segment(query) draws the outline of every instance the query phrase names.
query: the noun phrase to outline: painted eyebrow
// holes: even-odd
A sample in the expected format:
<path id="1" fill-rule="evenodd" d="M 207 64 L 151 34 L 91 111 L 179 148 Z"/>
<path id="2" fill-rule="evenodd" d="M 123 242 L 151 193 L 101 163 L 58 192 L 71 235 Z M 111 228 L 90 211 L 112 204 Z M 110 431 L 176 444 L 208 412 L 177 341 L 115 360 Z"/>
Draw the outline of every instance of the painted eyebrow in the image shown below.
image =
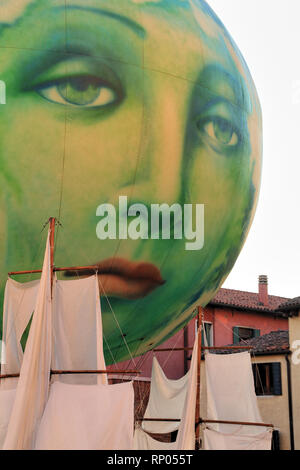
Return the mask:
<path id="1" fill-rule="evenodd" d="M 231 103 L 236 105 L 240 108 L 246 111 L 250 112 L 250 98 L 249 93 L 243 82 L 222 66 L 207 65 L 200 74 L 204 76 L 202 83 L 207 81 L 206 73 L 211 74 L 215 71 L 215 80 L 221 83 L 222 79 L 229 86 L 232 91 L 234 96 L 236 99 L 236 103 Z M 221 95 L 226 101 L 231 102 L 228 98 L 221 93 Z M 217 90 L 207 86 L 215 94 Z"/>
<path id="2" fill-rule="evenodd" d="M 54 7 L 55 10 L 77 10 L 86 11 L 104 16 L 114 19 L 120 22 L 131 29 L 135 34 L 144 39 L 146 35 L 146 32 L 144 28 L 136 22 L 125 16 L 106 10 L 100 8 L 86 7 L 78 5 L 69 5 L 67 6 L 62 6 Z"/>

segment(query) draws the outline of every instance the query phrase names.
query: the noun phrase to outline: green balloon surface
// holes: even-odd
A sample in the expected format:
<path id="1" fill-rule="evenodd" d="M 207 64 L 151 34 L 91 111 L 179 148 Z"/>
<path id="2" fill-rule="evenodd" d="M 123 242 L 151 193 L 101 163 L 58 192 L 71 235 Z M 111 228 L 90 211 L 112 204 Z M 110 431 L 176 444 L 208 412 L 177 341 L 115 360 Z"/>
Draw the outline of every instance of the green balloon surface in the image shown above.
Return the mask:
<path id="1" fill-rule="evenodd" d="M 0 268 L 2 297 L 8 271 L 41 268 L 46 232 L 41 233 L 42 226 L 51 216 L 59 218 L 55 248 L 55 266 L 96 266 L 98 270 L 107 363 L 124 360 L 131 354 L 137 356 L 158 345 L 185 325 L 192 317 L 196 305 L 206 305 L 224 281 L 234 264 L 244 243 L 254 215 L 260 183 L 262 137 L 260 104 L 250 73 L 241 54 L 225 28 L 205 1 L 199 0 L 6 0 L 0 4 L 0 79 L 2 98 L 0 106 L 0 165 L 1 183 Z M 90 270 L 72 276 L 90 275 Z M 65 279 L 72 279 L 70 272 Z"/>

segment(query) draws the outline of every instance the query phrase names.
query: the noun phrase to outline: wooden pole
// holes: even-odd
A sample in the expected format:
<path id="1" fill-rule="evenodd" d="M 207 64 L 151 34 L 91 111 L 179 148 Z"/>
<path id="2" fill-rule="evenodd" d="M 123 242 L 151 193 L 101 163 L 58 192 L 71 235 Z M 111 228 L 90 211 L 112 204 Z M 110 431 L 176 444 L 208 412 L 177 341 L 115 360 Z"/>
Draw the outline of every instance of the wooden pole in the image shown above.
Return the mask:
<path id="1" fill-rule="evenodd" d="M 240 425 L 255 426 L 268 427 L 272 427 L 273 429 L 274 425 L 273 424 L 252 422 L 233 421 L 225 420 L 214 420 L 204 419 L 200 418 L 198 422 L 196 423 L 197 425 L 203 423 L 218 423 L 225 424 Z M 136 418 L 136 421 L 156 421 L 161 422 L 159 421 L 172 422 L 181 421 L 181 419 L 161 418 Z"/>
<path id="2" fill-rule="evenodd" d="M 141 371 L 133 370 L 125 370 L 127 371 L 121 370 L 51 370 L 50 374 L 54 375 L 75 374 L 137 374 L 141 373 Z"/>
<path id="3" fill-rule="evenodd" d="M 198 339 L 197 370 L 197 386 L 196 405 L 195 422 L 198 423 L 200 419 L 200 394 L 201 372 L 201 365 L 202 343 L 202 325 L 203 313 L 203 309 L 202 307 L 198 307 L 198 317 L 197 315 L 198 323 L 198 330 L 197 328 L 198 335 Z M 196 450 L 199 450 L 199 445 L 200 429 L 198 425 L 196 428 Z"/>
<path id="4" fill-rule="evenodd" d="M 0 375 L 0 379 L 13 378 L 19 377 L 20 374 L 18 373 L 14 373 L 10 374 L 4 374 Z"/>
<path id="5" fill-rule="evenodd" d="M 214 423 L 227 424 L 240 425 L 253 426 L 270 427 L 274 428 L 274 425 L 272 424 L 252 422 L 235 421 L 223 420 L 218 420 L 202 419 L 200 418 L 198 423 L 196 424 L 207 423 Z"/>
<path id="6" fill-rule="evenodd" d="M 20 271 L 16 271 L 8 272 L 8 274 L 9 276 L 14 275 L 32 274 L 35 273 L 40 273 L 43 271 L 40 269 L 38 270 L 32 270 Z"/>
<path id="7" fill-rule="evenodd" d="M 167 419 L 161 418 L 135 418 L 136 421 L 146 421 L 165 422 L 180 422 L 181 420 L 182 419 L 176 418 L 165 418 Z"/>
<path id="8" fill-rule="evenodd" d="M 204 350 L 236 350 L 245 349 L 249 350 L 253 349 L 253 346 L 217 346 L 219 347 L 210 346 L 210 347 L 202 345 L 201 349 Z M 187 347 L 183 348 L 177 347 L 179 348 L 161 348 L 151 350 L 154 352 L 159 352 L 176 351 L 189 350 L 193 350 L 193 347 Z"/>
<path id="9" fill-rule="evenodd" d="M 49 375 L 54 375 L 75 374 L 112 374 L 110 375 L 118 374 L 122 375 L 135 374 L 140 374 L 141 372 L 142 371 L 132 370 L 51 370 Z M 0 379 L 3 379 L 19 377 L 20 376 L 19 372 L 14 374 L 4 374 L 0 375 Z"/>
<path id="10" fill-rule="evenodd" d="M 92 265 L 90 266 L 85 266 L 73 267 L 75 266 L 69 267 L 61 267 L 61 268 L 53 266 L 53 272 L 66 271 L 96 271 L 94 272 L 99 271 L 99 267 L 98 269 L 97 266 Z M 36 270 L 33 270 L 17 271 L 8 272 L 8 275 L 20 275 L 25 274 L 40 273 L 43 271 L 40 269 Z"/>
<path id="11" fill-rule="evenodd" d="M 61 267 L 57 267 L 53 266 L 53 272 L 70 271 L 80 272 L 81 271 L 88 271 L 97 272 L 101 275 L 101 270 L 98 266 L 92 265 L 88 265 L 90 266 L 81 266 Z M 16 271 L 8 272 L 8 275 L 20 275 L 25 274 L 40 273 L 43 271 L 40 269 L 36 270 L 34 270 Z"/>
<path id="12" fill-rule="evenodd" d="M 56 220 L 54 217 L 50 217 L 49 221 L 50 227 L 50 260 L 51 280 L 51 295 L 52 297 L 53 290 L 54 270 L 54 249 L 55 229 L 55 224 Z"/>

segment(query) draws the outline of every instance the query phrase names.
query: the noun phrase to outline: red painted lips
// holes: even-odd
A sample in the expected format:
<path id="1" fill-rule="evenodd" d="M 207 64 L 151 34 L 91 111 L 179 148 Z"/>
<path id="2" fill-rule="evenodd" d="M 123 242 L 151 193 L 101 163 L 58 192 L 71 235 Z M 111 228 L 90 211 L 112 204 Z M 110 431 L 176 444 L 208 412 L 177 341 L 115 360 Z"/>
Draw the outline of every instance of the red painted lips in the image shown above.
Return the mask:
<path id="1" fill-rule="evenodd" d="M 158 287 L 165 283 L 161 276 L 160 270 L 154 264 L 146 262 L 133 262 L 123 258 L 109 258 L 92 265 L 98 271 L 100 293 L 110 296 L 132 299 L 140 298 L 145 296 Z M 83 271 L 66 271 L 65 276 L 88 276 L 94 274 L 95 270 L 91 269 L 87 269 Z"/>

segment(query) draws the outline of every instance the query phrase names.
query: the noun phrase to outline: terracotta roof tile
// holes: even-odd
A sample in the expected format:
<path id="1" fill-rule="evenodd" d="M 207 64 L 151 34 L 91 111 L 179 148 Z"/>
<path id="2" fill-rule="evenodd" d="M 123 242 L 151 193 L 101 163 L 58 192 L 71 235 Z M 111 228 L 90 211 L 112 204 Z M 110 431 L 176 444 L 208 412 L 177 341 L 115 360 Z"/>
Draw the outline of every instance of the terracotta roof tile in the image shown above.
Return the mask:
<path id="1" fill-rule="evenodd" d="M 300 297 L 296 297 L 292 299 L 290 299 L 286 302 L 282 303 L 279 307 L 280 310 L 285 311 L 299 310 L 300 308 Z"/>
<path id="2" fill-rule="evenodd" d="M 280 353 L 289 352 L 290 348 L 289 343 L 289 334 L 288 330 L 277 330 L 258 337 L 243 341 L 234 345 L 235 346 L 241 345 L 242 346 L 246 346 L 248 345 L 254 348 L 250 350 L 253 355 L 258 354 L 273 354 Z M 227 350 L 215 350 L 214 353 L 224 353 L 241 352 L 245 350 Z"/>
<path id="3" fill-rule="evenodd" d="M 269 300 L 269 304 L 267 306 L 260 303 L 258 293 L 255 293 L 230 289 L 221 288 L 210 302 L 209 304 L 214 305 L 218 305 L 229 306 L 239 308 L 269 312 L 276 312 L 279 306 L 285 302 L 291 300 L 288 298 L 270 295 L 268 296 Z"/>

